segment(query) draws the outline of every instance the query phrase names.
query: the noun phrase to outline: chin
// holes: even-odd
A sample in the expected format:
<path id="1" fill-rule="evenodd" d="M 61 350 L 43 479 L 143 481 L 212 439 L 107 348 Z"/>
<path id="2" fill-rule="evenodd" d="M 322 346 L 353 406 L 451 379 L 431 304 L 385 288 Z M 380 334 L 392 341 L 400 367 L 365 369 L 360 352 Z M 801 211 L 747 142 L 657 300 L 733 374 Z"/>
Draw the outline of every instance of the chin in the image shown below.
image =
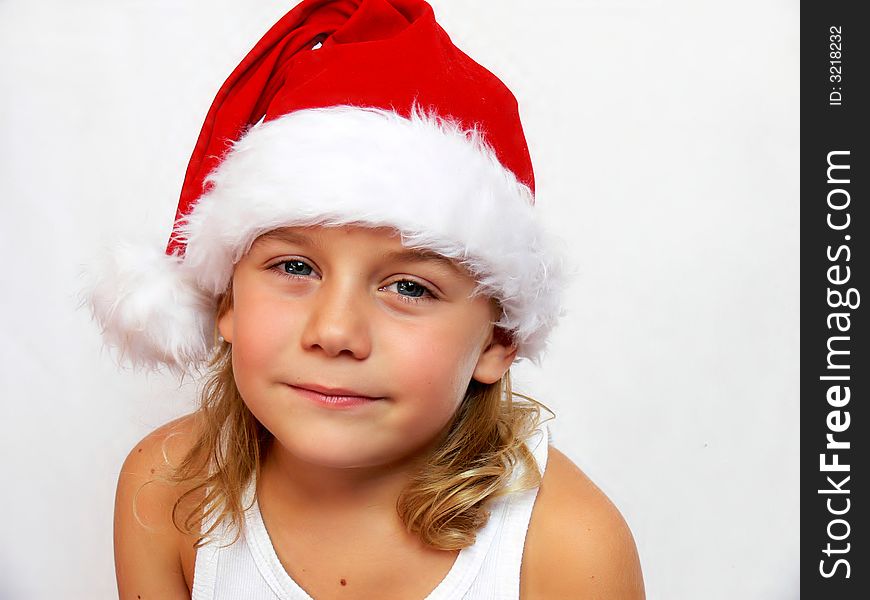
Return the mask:
<path id="1" fill-rule="evenodd" d="M 331 468 L 356 468 L 376 466 L 390 461 L 391 449 L 379 444 L 368 435 L 363 436 L 331 427 L 323 427 L 311 426 L 275 435 L 275 442 L 281 445 L 287 453 L 296 459 L 314 465 Z"/>
<path id="2" fill-rule="evenodd" d="M 323 467 L 340 469 L 377 467 L 408 459 L 421 451 L 432 440 L 422 440 L 415 444 L 412 436 L 399 432 L 385 437 L 382 432 L 358 431 L 327 426 L 308 426 L 291 432 L 287 431 L 275 436 L 275 442 L 282 445 L 285 451 L 296 459 L 306 463 Z"/>

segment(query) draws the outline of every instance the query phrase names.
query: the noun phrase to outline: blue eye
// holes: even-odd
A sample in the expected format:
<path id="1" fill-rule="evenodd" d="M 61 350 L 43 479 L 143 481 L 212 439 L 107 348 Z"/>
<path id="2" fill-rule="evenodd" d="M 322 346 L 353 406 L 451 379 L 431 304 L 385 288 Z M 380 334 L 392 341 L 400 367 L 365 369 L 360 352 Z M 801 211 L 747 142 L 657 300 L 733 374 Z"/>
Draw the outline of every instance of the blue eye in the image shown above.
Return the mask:
<path id="1" fill-rule="evenodd" d="M 283 267 L 284 272 L 291 275 L 296 275 L 303 276 L 311 274 L 313 270 L 312 267 L 303 261 L 296 259 L 285 261 L 277 265 Z"/>
<path id="2" fill-rule="evenodd" d="M 399 280 L 380 289 L 386 290 L 395 286 L 398 299 L 404 302 L 411 303 L 416 303 L 425 302 L 437 299 L 434 293 L 428 288 L 421 284 L 411 280 Z"/>
<path id="3" fill-rule="evenodd" d="M 289 259 L 273 264 L 269 270 L 283 277 L 291 279 L 306 279 L 317 274 L 312 266 L 305 261 L 300 259 Z"/>
<path id="4" fill-rule="evenodd" d="M 407 280 L 404 280 L 396 282 L 397 290 L 400 294 L 412 297 L 420 297 L 427 291 L 425 287 L 415 282 Z M 407 291 L 407 294 L 402 293 Z"/>

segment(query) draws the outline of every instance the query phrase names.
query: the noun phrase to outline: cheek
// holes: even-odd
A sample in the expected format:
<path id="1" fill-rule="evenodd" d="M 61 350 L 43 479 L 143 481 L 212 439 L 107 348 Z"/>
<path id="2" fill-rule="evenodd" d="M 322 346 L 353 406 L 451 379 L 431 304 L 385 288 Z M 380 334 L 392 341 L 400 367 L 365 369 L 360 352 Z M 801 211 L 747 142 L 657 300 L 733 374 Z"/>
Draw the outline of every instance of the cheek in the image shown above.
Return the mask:
<path id="1" fill-rule="evenodd" d="M 477 360 L 475 340 L 457 334 L 457 329 L 436 325 L 419 324 L 410 335 L 405 329 L 387 333 L 383 341 L 390 353 L 391 370 L 395 380 L 404 390 L 416 392 L 419 398 L 429 404 L 436 404 L 447 410 L 454 410 L 463 397 Z"/>
<path id="2" fill-rule="evenodd" d="M 269 367 L 279 362 L 283 353 L 287 347 L 287 340 L 292 338 L 294 327 L 294 320 L 284 304 L 265 298 L 257 298 L 241 294 L 237 299 L 233 317 L 234 322 L 233 361 L 236 378 L 244 380 L 249 375 L 261 372 L 268 372 Z"/>

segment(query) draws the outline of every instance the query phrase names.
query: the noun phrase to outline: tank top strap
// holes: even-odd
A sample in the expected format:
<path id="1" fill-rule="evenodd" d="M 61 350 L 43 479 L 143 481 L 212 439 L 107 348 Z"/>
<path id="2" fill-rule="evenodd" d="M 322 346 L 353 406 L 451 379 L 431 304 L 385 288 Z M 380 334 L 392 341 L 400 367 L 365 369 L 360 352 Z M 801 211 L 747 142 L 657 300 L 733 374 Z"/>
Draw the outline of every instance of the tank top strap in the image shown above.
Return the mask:
<path id="1" fill-rule="evenodd" d="M 519 600 L 520 578 L 525 541 L 532 513 L 537 496 L 538 486 L 532 489 L 513 492 L 499 498 L 501 505 L 498 510 L 493 510 L 491 518 L 499 520 L 491 525 L 495 528 L 489 550 L 476 576 L 474 584 L 463 598 L 478 600 Z M 541 422 L 531 436 L 525 441 L 534 458 L 542 478 L 547 465 L 550 432 L 546 424 Z M 515 477 L 519 477 L 522 473 L 519 468 L 515 473 Z"/>
<path id="2" fill-rule="evenodd" d="M 528 490 L 510 492 L 495 499 L 490 506 L 490 518 L 478 533 L 475 543 L 461 552 L 454 567 L 449 574 L 425 600 L 454 600 L 458 598 L 481 600 L 493 599 L 506 600 L 517 600 L 519 596 L 519 579 L 525 538 L 538 487 Z M 547 462 L 549 439 L 549 431 L 545 424 L 540 424 L 525 442 L 535 459 L 539 472 L 543 476 Z M 522 469 L 518 468 L 512 474 L 509 485 L 514 484 L 522 475 Z"/>
<path id="3" fill-rule="evenodd" d="M 218 583 L 221 578 L 218 571 L 222 556 L 225 563 L 234 555 L 241 554 L 247 545 L 244 540 L 246 533 L 244 525 L 239 535 L 239 540 L 243 543 L 233 543 L 236 538 L 236 532 L 229 522 L 225 521 L 216 527 L 197 550 L 195 559 L 194 578 L 191 593 L 191 600 L 215 600 L 222 597 Z M 255 489 L 255 479 L 252 475 L 242 494 L 242 506 L 248 507 L 252 501 Z M 204 518 L 200 528 L 201 533 L 205 532 L 214 524 L 220 511 L 216 511 Z"/>

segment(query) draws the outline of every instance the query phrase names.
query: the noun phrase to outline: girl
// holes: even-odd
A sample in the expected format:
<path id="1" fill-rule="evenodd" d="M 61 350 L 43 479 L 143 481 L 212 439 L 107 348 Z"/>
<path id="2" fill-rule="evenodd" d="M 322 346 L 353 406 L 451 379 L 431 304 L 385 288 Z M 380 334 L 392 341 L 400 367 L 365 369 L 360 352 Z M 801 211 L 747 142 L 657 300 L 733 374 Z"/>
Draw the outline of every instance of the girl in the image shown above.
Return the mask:
<path id="1" fill-rule="evenodd" d="M 276 599 L 643 598 L 643 585 L 632 535 L 612 503 L 562 454 L 550 446 L 537 402 L 511 391 L 509 368 L 520 357 L 537 361 L 559 313 L 560 262 L 533 212 L 534 179 L 514 97 L 498 79 L 455 47 L 422 0 L 305 0 L 279 21 L 250 52 L 221 88 L 206 118 L 185 177 L 173 233 L 165 254 L 121 248 L 107 262 L 89 296 L 108 341 L 136 364 L 188 372 L 209 371 L 198 410 L 147 435 L 129 454 L 119 477 L 115 514 L 115 559 L 121 598 Z"/>

